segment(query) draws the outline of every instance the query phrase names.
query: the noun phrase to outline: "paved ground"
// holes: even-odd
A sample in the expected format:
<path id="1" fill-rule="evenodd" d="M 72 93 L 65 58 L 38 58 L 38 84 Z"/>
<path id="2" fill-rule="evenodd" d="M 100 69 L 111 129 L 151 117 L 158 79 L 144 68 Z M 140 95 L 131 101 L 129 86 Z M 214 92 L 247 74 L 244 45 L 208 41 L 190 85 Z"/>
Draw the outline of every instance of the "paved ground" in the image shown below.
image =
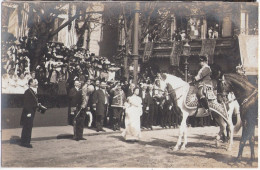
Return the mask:
<path id="1" fill-rule="evenodd" d="M 15 129 L 6 129 L 2 130 L 2 167 L 91 167 L 126 168 L 124 167 L 134 168 L 138 167 L 143 168 L 207 168 L 233 168 L 258 167 L 258 161 L 254 162 L 252 166 L 246 164 L 250 157 L 250 152 L 248 144 L 245 148 L 242 162 L 238 164 L 234 164 L 234 159 L 237 155 L 240 136 L 241 132 L 235 136 L 233 148 L 231 152 L 225 151 L 225 145 L 223 144 L 218 148 L 215 147 L 215 136 L 219 129 L 216 127 L 208 127 L 188 128 L 189 133 L 187 149 L 183 151 L 173 151 L 168 148 L 176 144 L 178 131 L 175 129 L 163 129 L 156 127 L 154 131 L 142 130 L 142 140 L 137 143 L 127 143 L 121 136 L 121 132 L 114 132 L 108 129 L 106 133 L 98 133 L 92 129 L 85 129 L 84 136 L 87 140 L 78 142 L 71 139 L 72 135 L 72 126 L 56 126 L 54 127 L 38 127 L 33 129 L 33 140 L 32 138 L 33 149 L 24 148 L 19 146 L 17 142 L 21 132 L 21 128 Z M 258 142 L 257 140 L 255 151 L 258 159 Z"/>

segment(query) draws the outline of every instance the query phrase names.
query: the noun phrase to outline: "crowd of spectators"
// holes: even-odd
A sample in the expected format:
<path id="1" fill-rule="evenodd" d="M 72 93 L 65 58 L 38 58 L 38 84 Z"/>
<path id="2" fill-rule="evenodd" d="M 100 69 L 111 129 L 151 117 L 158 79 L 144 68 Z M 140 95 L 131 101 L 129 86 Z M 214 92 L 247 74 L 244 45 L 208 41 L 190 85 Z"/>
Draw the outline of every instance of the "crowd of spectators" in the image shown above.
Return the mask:
<path id="1" fill-rule="evenodd" d="M 128 83 L 128 81 L 122 82 L 117 81 L 114 83 L 108 84 L 105 89 L 108 95 L 108 99 L 107 110 L 104 117 L 104 126 L 110 128 L 114 130 L 119 130 L 122 126 L 124 129 L 124 119 L 125 113 L 120 114 L 120 116 L 115 116 L 118 114 L 113 107 L 113 101 L 119 95 L 114 92 L 122 90 L 121 92 L 127 98 L 133 95 L 134 89 L 138 88 L 140 92 L 139 93 L 140 98 L 141 96 L 143 107 L 143 114 L 141 117 L 141 125 L 142 129 L 153 129 L 153 126 L 159 126 L 163 128 L 178 128 L 181 122 L 182 117 L 176 113 L 174 108 L 172 102 L 167 93 L 162 92 L 156 84 L 155 82 L 148 81 L 148 84 L 145 82 L 138 83 L 136 86 L 134 83 Z M 209 116 L 204 118 L 197 118 L 193 117 L 188 120 L 188 125 L 193 127 L 200 126 L 209 126 L 216 125 L 216 122 L 211 120 Z M 93 98 L 90 96 L 89 100 L 89 104 L 91 115 L 91 122 L 89 118 L 86 118 L 85 125 L 86 126 L 96 127 L 96 112 L 92 108 Z M 91 81 L 88 81 L 78 87 L 81 89 L 85 84 L 92 84 L 94 86 L 94 92 L 99 89 L 102 81 L 98 81 L 91 83 Z M 69 116 L 69 123 L 74 119 Z M 76 79 L 77 83 L 79 81 Z"/>
<path id="2" fill-rule="evenodd" d="M 61 43 L 57 42 L 49 42 L 43 50 L 44 54 L 35 70 L 30 70 L 30 66 L 31 62 L 29 58 L 29 50 L 35 48 L 35 43 L 38 39 L 24 37 L 19 39 L 19 43 L 15 41 L 6 42 L 4 46 L 5 54 L 2 58 L 2 94 L 23 94 L 28 87 L 27 83 L 30 78 L 36 79 L 38 82 L 38 94 L 43 95 L 52 96 L 50 103 L 55 104 L 47 107 L 56 107 L 58 103 L 68 103 L 63 101 L 59 102 L 60 98 L 58 96 L 62 98 L 67 95 L 76 80 L 78 80 L 82 85 L 86 84 L 92 84 L 97 88 L 101 82 L 104 81 L 108 84 L 107 89 L 109 94 L 116 84 L 121 83 L 121 87 L 126 96 L 130 96 L 134 86 L 131 76 L 129 81 L 125 81 L 124 79 L 116 79 L 115 74 L 120 68 L 113 64 L 105 57 L 96 56 L 87 49 L 74 47 L 68 48 Z M 151 69 L 145 69 L 143 74 L 138 81 L 140 88 L 140 93 L 145 86 L 146 88 L 146 92 L 151 94 L 153 106 L 150 112 L 152 112 L 152 118 L 142 117 L 141 122 L 143 127 L 147 129 L 147 122 L 151 120 L 148 124 L 153 125 L 159 125 L 163 127 L 178 127 L 181 119 L 175 114 L 173 110 L 165 112 L 163 103 L 165 96 L 159 95 L 156 87 L 153 83 L 154 74 Z M 107 117 L 113 118 L 113 112 L 111 112 L 111 107 L 108 107 L 108 112 Z M 43 103 L 47 101 L 45 97 L 40 97 Z M 110 100 L 112 101 L 113 96 L 112 94 Z"/>
<path id="3" fill-rule="evenodd" d="M 28 87 L 27 84 L 28 81 L 31 77 L 30 66 L 30 62 L 28 50 L 30 47 L 32 43 L 32 39 L 28 39 L 26 37 L 19 39 L 19 44 L 15 43 L 15 39 L 10 39 L 10 41 L 5 42 L 2 47 L 3 53 L 1 61 L 2 63 L 2 93 L 24 93 L 25 89 Z M 25 41 L 26 39 L 27 43 Z"/>
<path id="4" fill-rule="evenodd" d="M 78 48 L 75 46 L 69 48 L 58 42 L 48 42 L 43 50 L 44 55 L 39 61 L 36 69 L 32 70 L 29 52 L 31 49 L 35 48 L 36 38 L 21 37 L 18 42 L 14 40 L 5 43 L 3 53 L 2 62 L 2 68 L 3 78 L 2 93 L 23 94 L 27 87 L 27 83 L 32 74 L 38 81 L 38 94 L 53 94 L 53 92 L 58 95 L 66 95 L 69 88 L 71 88 L 71 84 L 76 77 L 82 82 L 89 80 L 94 81 L 98 79 L 112 82 L 115 80 L 115 74 L 120 68 L 111 62 L 105 57 L 95 56 L 95 53 L 90 53 L 90 49 Z"/>

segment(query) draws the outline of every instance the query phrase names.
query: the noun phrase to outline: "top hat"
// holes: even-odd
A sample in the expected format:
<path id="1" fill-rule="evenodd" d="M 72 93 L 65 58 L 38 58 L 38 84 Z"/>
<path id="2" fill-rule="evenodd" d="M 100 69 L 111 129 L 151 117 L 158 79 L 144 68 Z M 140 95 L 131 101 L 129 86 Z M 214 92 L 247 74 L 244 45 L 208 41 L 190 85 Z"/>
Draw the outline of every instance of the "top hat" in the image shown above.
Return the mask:
<path id="1" fill-rule="evenodd" d="M 38 110 L 40 113 L 44 114 L 47 109 L 48 108 L 44 106 L 39 103 Z"/>

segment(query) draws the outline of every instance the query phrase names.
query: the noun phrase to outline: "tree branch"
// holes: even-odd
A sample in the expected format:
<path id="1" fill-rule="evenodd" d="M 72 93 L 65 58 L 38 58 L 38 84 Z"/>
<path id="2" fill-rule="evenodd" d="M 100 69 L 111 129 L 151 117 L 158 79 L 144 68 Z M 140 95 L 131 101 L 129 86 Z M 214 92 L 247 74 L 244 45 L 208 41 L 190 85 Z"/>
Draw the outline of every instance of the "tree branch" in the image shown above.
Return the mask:
<path id="1" fill-rule="evenodd" d="M 156 2 L 154 7 L 152 7 L 152 1 L 150 5 L 151 10 L 149 10 L 149 14 L 147 20 L 145 28 L 142 33 L 143 37 L 142 35 L 140 39 L 144 38 L 147 34 L 144 33 L 146 33 L 146 29 L 147 31 L 150 24 L 151 16 L 154 11 L 156 6 L 157 6 L 157 4 Z"/>
<path id="2" fill-rule="evenodd" d="M 154 29 L 156 27 L 169 18 L 170 16 L 169 15 L 163 19 L 158 23 L 156 24 L 151 28 L 147 31 L 142 34 L 142 38 L 144 38 L 147 34 L 151 33 Z"/>
<path id="3" fill-rule="evenodd" d="M 75 19 L 84 14 L 76 14 L 75 15 L 68 20 L 68 21 L 63 24 L 58 28 L 51 33 L 50 32 L 49 38 L 53 37 L 55 35 L 61 30 L 69 24 Z M 86 12 L 85 14 L 89 14 L 92 13 L 90 14 L 97 13 L 101 14 L 104 12 L 102 11 L 98 11 L 94 12 Z"/>

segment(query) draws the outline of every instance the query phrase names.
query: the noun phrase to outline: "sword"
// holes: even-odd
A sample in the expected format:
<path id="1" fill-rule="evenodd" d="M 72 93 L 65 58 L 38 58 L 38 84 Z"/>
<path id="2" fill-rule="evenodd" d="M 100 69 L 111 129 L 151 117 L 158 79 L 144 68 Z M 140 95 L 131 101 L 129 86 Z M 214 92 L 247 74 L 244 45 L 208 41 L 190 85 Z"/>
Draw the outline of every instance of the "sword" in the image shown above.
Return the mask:
<path id="1" fill-rule="evenodd" d="M 74 118 L 75 120 L 76 118 L 79 114 L 81 112 L 82 108 L 81 108 Z"/>

